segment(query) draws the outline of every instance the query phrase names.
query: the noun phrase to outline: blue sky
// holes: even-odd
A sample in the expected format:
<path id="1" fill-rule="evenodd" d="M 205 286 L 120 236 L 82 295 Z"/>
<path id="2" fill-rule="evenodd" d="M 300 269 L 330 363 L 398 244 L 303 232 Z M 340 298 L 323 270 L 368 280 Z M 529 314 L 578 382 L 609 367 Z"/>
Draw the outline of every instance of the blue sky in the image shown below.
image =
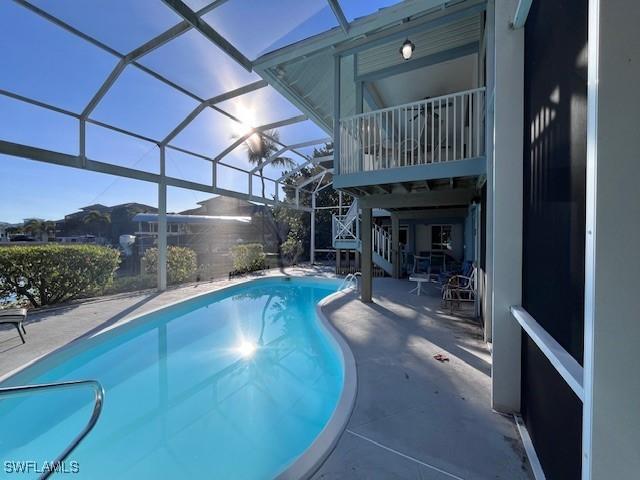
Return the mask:
<path id="1" fill-rule="evenodd" d="M 117 63 L 117 58 L 52 24 L 13 2 L 3 0 L 0 4 L 0 88 L 78 113 L 82 110 Z M 157 204 L 157 187 L 152 184 L 0 155 L 0 221 L 17 222 L 30 217 L 57 219 L 91 203 L 113 204 L 134 201 L 153 205 Z M 337 23 L 325 0 L 230 0 L 203 17 L 251 59 L 263 53 L 334 27 Z M 124 54 L 182 20 L 157 0 L 31 0 L 34 4 Z M 160 140 L 197 105 L 197 101 L 179 92 L 133 66 L 128 66 L 90 117 Z M 140 62 L 201 97 L 208 98 L 257 80 L 258 76 L 243 69 L 199 33 L 192 30 L 141 58 Z M 0 139 L 72 154 L 78 154 L 78 128 L 75 119 L 0 95 Z M 87 129 L 87 154 L 88 158 L 156 173 L 159 167 L 158 148 L 153 144 L 92 125 Z M 208 156 L 214 156 L 228 146 L 239 129 L 231 120 L 208 108 L 171 143 Z M 268 87 L 219 105 L 253 125 L 260 125 L 299 114 L 297 110 L 272 88 Z M 210 182 L 211 168 L 207 161 L 168 150 L 166 174 L 202 183 Z M 287 144 L 327 136 L 317 126 L 309 121 L 280 129 L 281 137 Z M 168 202 L 169 211 L 183 210 L 211 195 L 170 188 Z M 343 0 L 343 7 L 349 19 L 372 12 L 392 1 Z M 247 177 L 228 168 L 221 168 L 218 173 L 222 187 L 240 191 L 247 191 Z M 224 160 L 243 169 L 249 166 L 240 147 Z M 201 8 L 209 0 L 187 0 L 193 9 Z M 277 177 L 280 172 L 270 168 L 268 176 Z"/>

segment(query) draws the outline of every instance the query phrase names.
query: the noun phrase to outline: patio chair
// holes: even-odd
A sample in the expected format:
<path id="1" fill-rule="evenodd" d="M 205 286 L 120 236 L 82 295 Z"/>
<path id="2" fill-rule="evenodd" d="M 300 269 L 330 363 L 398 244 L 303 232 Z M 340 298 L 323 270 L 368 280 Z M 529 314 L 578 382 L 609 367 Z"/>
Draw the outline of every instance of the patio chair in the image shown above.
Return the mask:
<path id="1" fill-rule="evenodd" d="M 473 271 L 473 261 L 464 261 L 461 268 L 455 267 L 453 269 L 444 271 L 439 274 L 439 280 L 441 285 L 445 285 L 452 276 L 456 275 L 460 275 L 466 277 L 470 277 Z"/>
<path id="2" fill-rule="evenodd" d="M 26 336 L 26 331 L 22 322 L 25 321 L 27 316 L 27 310 L 24 308 L 20 308 L 18 309 L 14 309 L 0 310 L 0 324 L 12 324 L 17 329 L 23 344 L 27 342 L 24 340 L 23 332 Z"/>
<path id="3" fill-rule="evenodd" d="M 450 312 L 453 312 L 454 304 L 459 307 L 461 302 L 476 302 L 476 281 L 477 269 L 473 264 L 470 276 L 460 275 L 453 275 L 442 288 L 442 304 L 446 307 L 448 303 Z"/>

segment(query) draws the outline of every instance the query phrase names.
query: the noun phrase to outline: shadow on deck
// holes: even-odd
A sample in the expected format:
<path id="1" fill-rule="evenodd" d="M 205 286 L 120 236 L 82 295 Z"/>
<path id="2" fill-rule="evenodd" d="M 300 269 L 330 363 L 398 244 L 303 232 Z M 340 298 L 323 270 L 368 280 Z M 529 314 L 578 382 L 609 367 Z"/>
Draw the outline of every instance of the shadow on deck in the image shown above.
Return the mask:
<path id="1" fill-rule="evenodd" d="M 481 326 L 468 317 L 452 315 L 440 305 L 439 290 L 431 285 L 421 297 L 408 293 L 412 286 L 407 280 L 374 279 L 374 304 L 364 305 L 353 295 L 337 299 L 323 308 L 329 319 L 346 338 L 354 354 L 357 366 L 358 388 L 356 404 L 349 423 L 336 448 L 313 478 L 321 479 L 357 478 L 474 479 L 528 479 L 532 477 L 513 419 L 493 412 L 490 406 L 491 354 L 483 340 Z M 433 357 L 439 353 L 450 360 L 441 363 Z"/>

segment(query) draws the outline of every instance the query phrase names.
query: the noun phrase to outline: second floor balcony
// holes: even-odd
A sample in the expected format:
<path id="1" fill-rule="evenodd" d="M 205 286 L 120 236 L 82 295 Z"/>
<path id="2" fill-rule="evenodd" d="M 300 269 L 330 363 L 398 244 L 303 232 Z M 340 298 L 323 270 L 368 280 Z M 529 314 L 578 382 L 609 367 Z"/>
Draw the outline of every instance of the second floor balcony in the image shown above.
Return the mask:
<path id="1" fill-rule="evenodd" d="M 338 187 L 353 187 L 422 181 L 446 178 L 469 177 L 485 174 L 485 87 L 474 89 L 364 113 L 342 118 L 340 122 L 340 141 L 339 174 L 335 179 Z"/>

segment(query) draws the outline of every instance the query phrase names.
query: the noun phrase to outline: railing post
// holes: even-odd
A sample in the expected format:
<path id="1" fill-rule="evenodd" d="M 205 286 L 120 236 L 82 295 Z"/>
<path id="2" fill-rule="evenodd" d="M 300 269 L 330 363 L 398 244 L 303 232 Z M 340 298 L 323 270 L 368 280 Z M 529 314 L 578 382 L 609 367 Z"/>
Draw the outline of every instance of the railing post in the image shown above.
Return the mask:
<path id="1" fill-rule="evenodd" d="M 340 54 L 334 57 L 334 169 L 335 175 L 340 175 L 341 167 L 341 130 L 340 113 L 341 81 L 340 83 L 341 75 L 340 66 L 341 58 Z"/>
<path id="2" fill-rule="evenodd" d="M 310 226 L 310 262 L 312 266 L 315 262 L 315 233 L 316 211 L 316 192 L 312 192 L 312 200 Z"/>
<path id="3" fill-rule="evenodd" d="M 372 255 L 372 208 L 362 208 L 362 230 L 366 233 L 361 237 L 362 247 L 362 255 L 361 259 L 362 265 L 362 277 L 361 300 L 365 303 L 372 303 L 372 278 L 373 274 Z"/>
<path id="4" fill-rule="evenodd" d="M 393 278 L 400 278 L 401 269 L 400 260 L 399 228 L 399 216 L 396 214 L 392 214 L 391 218 L 392 226 L 392 233 L 391 237 L 392 245 L 392 256 L 393 274 Z"/>

